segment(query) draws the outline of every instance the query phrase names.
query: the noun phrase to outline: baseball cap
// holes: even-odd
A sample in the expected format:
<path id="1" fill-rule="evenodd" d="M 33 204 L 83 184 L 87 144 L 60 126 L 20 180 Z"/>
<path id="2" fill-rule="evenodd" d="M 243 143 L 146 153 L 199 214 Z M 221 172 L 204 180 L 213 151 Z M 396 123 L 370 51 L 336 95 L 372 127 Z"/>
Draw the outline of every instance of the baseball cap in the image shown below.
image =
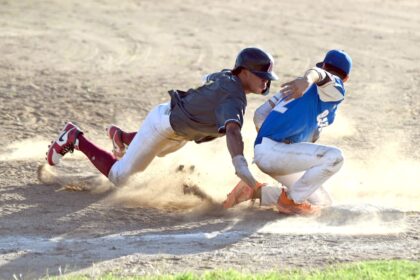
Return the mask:
<path id="1" fill-rule="evenodd" d="M 316 64 L 317 67 L 322 67 L 323 62 L 324 63 L 330 65 L 344 72 L 345 75 L 348 75 L 350 73 L 352 66 L 352 61 L 351 57 L 345 52 L 346 51 L 333 49 L 333 50 L 328 51 L 323 61 Z"/>

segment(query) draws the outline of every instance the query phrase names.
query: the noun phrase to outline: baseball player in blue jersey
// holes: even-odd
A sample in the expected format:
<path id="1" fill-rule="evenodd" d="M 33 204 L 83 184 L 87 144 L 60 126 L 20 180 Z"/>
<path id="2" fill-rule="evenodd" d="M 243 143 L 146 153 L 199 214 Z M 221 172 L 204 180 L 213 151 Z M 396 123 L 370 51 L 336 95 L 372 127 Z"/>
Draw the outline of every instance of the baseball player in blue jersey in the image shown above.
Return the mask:
<path id="1" fill-rule="evenodd" d="M 137 132 L 128 133 L 115 126 L 110 126 L 107 131 L 114 144 L 114 154 L 110 154 L 90 141 L 77 126 L 68 122 L 58 137 L 49 147 L 47 154 L 47 160 L 50 165 L 57 165 L 63 156 L 70 151 L 79 150 L 84 153 L 97 169 L 116 185 L 124 184 L 132 174 L 145 170 L 156 156 L 163 156 L 179 149 L 189 141 L 201 143 L 226 135 L 228 149 L 231 155 L 236 174 L 251 187 L 256 188 L 257 183 L 250 171 L 246 160 L 243 154 L 243 143 L 241 133 L 243 117 L 247 103 L 246 95 L 250 93 L 267 94 L 269 90 L 271 81 L 277 79 L 276 73 L 272 72 L 273 62 L 272 56 L 259 48 L 251 47 L 242 50 L 237 56 L 234 68 L 230 70 L 225 70 L 207 76 L 202 86 L 185 91 L 177 90 L 168 91 L 171 98 L 170 102 L 158 105 L 150 112 Z"/>
<path id="2" fill-rule="evenodd" d="M 259 198 L 262 205 L 277 205 L 279 212 L 287 214 L 312 214 L 320 208 L 314 204 L 328 205 L 332 202 L 322 185 L 342 167 L 343 157 L 341 151 L 334 147 L 315 144 L 323 127 L 333 124 L 337 108 L 344 98 L 345 94 L 344 83 L 348 80 L 352 65 L 352 60 L 346 52 L 339 50 L 330 50 L 326 55 L 323 61 L 307 71 L 304 76 L 282 85 L 282 89 L 256 110 L 254 117 L 254 122 L 258 131 L 254 148 L 254 161 L 261 170 L 283 184 L 286 188 L 274 186 L 263 185 L 255 190 L 247 186 L 245 182 L 240 182 L 229 195 L 223 206 L 228 208 L 246 200 Z"/>

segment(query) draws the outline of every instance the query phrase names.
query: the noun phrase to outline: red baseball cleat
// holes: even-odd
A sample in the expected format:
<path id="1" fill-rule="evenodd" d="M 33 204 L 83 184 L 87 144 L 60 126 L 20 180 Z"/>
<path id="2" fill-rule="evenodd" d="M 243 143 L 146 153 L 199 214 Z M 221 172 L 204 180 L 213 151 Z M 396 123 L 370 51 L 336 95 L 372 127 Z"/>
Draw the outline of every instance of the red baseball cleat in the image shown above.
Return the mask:
<path id="1" fill-rule="evenodd" d="M 112 140 L 113 148 L 112 152 L 116 158 L 121 158 L 125 155 L 126 146 L 123 142 L 122 139 L 122 134 L 123 132 L 118 126 L 114 125 L 110 125 L 110 126 L 106 128 L 107 133 L 108 137 Z"/>
<path id="2" fill-rule="evenodd" d="M 77 126 L 70 122 L 66 123 L 66 124 L 56 140 L 52 142 L 46 154 L 47 156 L 47 162 L 51 165 L 57 165 L 65 154 L 69 152 L 73 152 L 74 149 L 78 149 L 78 144 L 79 142 L 77 138 L 82 132 Z"/>

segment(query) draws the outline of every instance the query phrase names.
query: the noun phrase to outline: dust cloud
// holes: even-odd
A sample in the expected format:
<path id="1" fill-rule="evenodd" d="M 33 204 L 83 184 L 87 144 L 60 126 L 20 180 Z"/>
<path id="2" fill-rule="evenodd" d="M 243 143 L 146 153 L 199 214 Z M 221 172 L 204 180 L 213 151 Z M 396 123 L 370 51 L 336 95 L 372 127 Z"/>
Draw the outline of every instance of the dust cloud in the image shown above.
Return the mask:
<path id="1" fill-rule="evenodd" d="M 49 185 L 56 184 L 62 187 L 57 191 L 84 191 L 94 193 L 104 193 L 114 188 L 111 182 L 101 174 L 94 172 L 87 171 L 85 163 L 79 164 L 72 160 L 69 161 L 63 161 L 58 165 L 53 167 L 45 163 L 39 166 L 37 172 L 38 180 L 43 183 Z"/>
<path id="2" fill-rule="evenodd" d="M 375 143 L 370 151 L 359 151 L 353 147 L 344 149 L 345 162 L 342 169 L 326 183 L 326 187 L 330 192 L 336 203 L 353 205 L 362 204 L 371 204 L 383 207 L 394 208 L 403 211 L 420 211 L 420 172 L 420 162 L 404 156 L 403 147 L 403 139 L 398 139 L 401 141 L 395 141 L 392 138 L 391 141 L 379 141 Z M 335 139 L 339 139 L 344 136 L 351 137 L 355 130 L 353 124 L 347 120 L 344 116 L 340 116 L 337 126 L 332 125 L 330 130 L 328 131 L 327 140 Z"/>
<path id="3" fill-rule="evenodd" d="M 223 137 L 207 143 L 199 144 L 192 142 L 188 143 L 179 150 L 164 157 L 156 157 L 146 170 L 134 176 L 125 187 L 118 189 L 106 202 L 133 207 L 139 207 L 143 206 L 206 214 L 210 212 L 218 212 L 220 204 L 239 180 L 234 173 L 234 169 L 231 162 L 231 158 L 226 146 L 226 139 Z M 136 131 L 139 125 L 136 120 L 126 116 L 121 127 L 126 131 Z M 252 145 L 248 152 L 248 161 L 252 162 Z"/>
<path id="4" fill-rule="evenodd" d="M 396 210 L 377 207 L 370 205 L 343 205 L 339 206 L 333 206 L 322 210 L 320 215 L 315 217 L 290 217 L 276 220 L 264 226 L 258 231 L 264 233 L 287 234 L 321 234 L 344 235 L 369 235 L 398 234 L 404 232 L 407 227 L 405 221 L 405 213 Z"/>
<path id="5" fill-rule="evenodd" d="M 34 138 L 32 139 L 28 139 L 18 142 L 14 142 L 0 150 L 0 161 L 26 160 L 35 159 L 40 159 L 45 158 L 45 153 L 47 150 L 48 143 L 45 139 L 39 138 Z"/>
<path id="6" fill-rule="evenodd" d="M 397 233 L 405 230 L 405 211 L 419 211 L 420 193 L 418 189 L 419 176 L 417 172 L 420 168 L 419 163 L 413 160 L 402 158 L 399 143 L 388 143 L 373 150 L 361 160 L 357 150 L 350 150 L 343 148 L 346 158 L 346 162 L 342 170 L 328 181 L 325 186 L 329 190 L 334 201 L 333 206 L 323 210 L 320 216 L 307 219 L 296 217 L 281 219 L 268 227 L 272 231 L 282 227 L 284 231 L 297 233 L 301 232 L 349 234 L 370 234 Z M 198 145 L 190 143 L 179 151 L 162 159 L 158 159 L 149 167 L 150 174 L 148 186 L 142 186 L 149 191 L 147 196 L 145 190 L 140 191 L 139 195 L 127 196 L 140 203 L 144 203 L 144 199 L 152 201 L 157 200 L 169 205 L 175 202 L 176 206 L 184 205 L 185 209 L 189 207 L 195 208 L 202 203 L 197 197 L 180 195 L 183 184 L 196 185 L 216 202 L 221 202 L 237 182 L 226 146 L 225 138 L 209 143 Z M 253 141 L 256 134 L 251 120 L 247 119 L 243 131 L 245 146 L 245 153 L 252 171 L 260 181 L 275 184 L 274 180 L 258 170 L 255 165 L 251 165 L 253 152 Z M 352 122 L 343 116 L 339 116 L 335 128 L 333 125 L 325 134 L 325 142 L 321 139 L 320 143 L 339 142 L 342 137 L 352 137 L 356 131 Z M 194 172 L 172 175 L 179 164 L 186 166 L 194 166 Z M 166 170 L 167 174 L 162 175 L 162 170 Z M 167 186 L 169 178 L 172 186 Z M 287 227 L 281 223 L 288 223 Z M 160 198 L 155 197 L 158 193 Z"/>
<path id="7" fill-rule="evenodd" d="M 238 180 L 234 174 L 233 166 L 231 168 L 230 158 L 226 147 L 221 147 L 222 143 L 217 140 L 213 143 L 209 143 L 202 145 L 197 145 L 189 143 L 178 151 L 161 158 L 155 158 L 145 171 L 139 174 L 134 176 L 126 186 L 116 191 L 107 201 L 133 207 L 143 206 L 175 210 L 194 211 L 199 211 L 205 213 L 207 208 L 210 212 L 225 198 L 231 187 L 235 185 Z M 219 152 L 221 148 L 226 149 L 225 153 Z"/>
<path id="8" fill-rule="evenodd" d="M 208 143 L 202 144 L 189 143 L 178 151 L 153 161 L 146 171 L 135 176 L 127 186 L 118 189 L 108 198 L 108 202 L 122 204 L 133 207 L 143 206 L 184 210 L 203 208 L 222 202 L 238 180 L 234 171 L 224 137 Z M 361 160 L 356 158 L 357 150 L 344 150 L 346 160 L 342 170 L 326 183 L 325 187 L 331 194 L 335 205 L 374 205 L 378 207 L 386 207 L 402 211 L 420 211 L 419 175 L 420 163 L 413 160 L 401 158 L 401 148 L 398 143 L 390 142 L 377 147 Z M 76 152 L 72 155 L 67 156 L 58 167 L 41 166 L 38 176 L 43 183 L 58 183 L 71 190 L 105 191 L 114 188 L 107 179 L 93 170 L 89 173 L 84 167 L 87 163 L 79 164 L 82 153 Z M 43 159 L 48 143 L 44 138 L 34 138 L 12 143 L 0 151 L 0 161 L 18 160 Z M 260 181 L 275 184 L 274 180 L 261 172 L 252 164 L 253 142 L 256 134 L 251 117 L 252 109 L 245 122 L 243 133 L 245 148 L 245 155 L 252 171 Z M 325 137 L 326 142 L 336 141 L 343 137 L 351 137 L 355 133 L 354 124 L 345 117 L 340 115 L 335 124 L 326 130 Z M 103 146 L 111 146 L 104 137 L 98 141 Z M 132 122 L 128 122 L 128 127 L 135 127 Z M 69 168 L 75 172 L 68 172 Z"/>

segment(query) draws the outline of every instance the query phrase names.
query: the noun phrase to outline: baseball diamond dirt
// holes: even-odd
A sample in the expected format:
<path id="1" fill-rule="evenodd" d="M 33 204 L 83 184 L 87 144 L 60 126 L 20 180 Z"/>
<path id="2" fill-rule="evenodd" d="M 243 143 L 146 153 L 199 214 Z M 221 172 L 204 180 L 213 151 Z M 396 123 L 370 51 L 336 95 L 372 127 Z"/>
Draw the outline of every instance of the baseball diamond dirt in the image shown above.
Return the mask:
<path id="1" fill-rule="evenodd" d="M 420 134 L 419 116 L 420 110 L 420 2 L 411 0 L 301 1 L 266 0 L 200 1 L 187 0 L 137 1 L 22 1 L 0 0 L 0 137 L 0 279 L 11 279 L 14 275 L 28 279 L 63 273 L 86 273 L 94 275 L 108 271 L 138 274 L 190 271 L 200 272 L 217 268 L 233 268 L 245 271 L 268 271 L 289 268 L 317 268 L 336 263 L 365 260 L 409 259 L 418 261 L 420 257 L 420 151 L 418 141 Z M 226 195 L 237 182 L 224 139 L 198 145 L 190 143 L 175 154 L 154 161 L 146 172 L 135 177 L 126 187 L 116 189 L 78 152 L 66 157 L 58 167 L 47 166 L 44 157 L 50 140 L 54 139 L 65 121 L 74 121 L 83 129 L 86 135 L 108 149 L 112 148 L 103 128 L 114 123 L 128 130 L 137 130 L 149 110 L 155 105 L 168 101 L 168 89 L 198 87 L 202 75 L 231 67 L 239 50 L 248 46 L 259 46 L 272 53 L 276 61 L 274 69 L 281 79 L 272 84 L 272 91 L 321 60 L 329 48 L 345 49 L 353 58 L 353 71 L 347 86 L 347 96 L 339 111 L 335 124 L 323 133 L 319 142 L 340 147 L 345 155 L 344 167 L 326 184 L 336 202 L 316 217 L 287 217 L 256 205 L 245 204 L 225 211 L 220 205 Z M 246 145 L 245 156 L 251 163 L 253 141 L 256 135 L 252 120 L 253 110 L 266 99 L 253 94 L 249 99 L 243 132 Z M 260 181 L 275 183 L 252 166 Z"/>

